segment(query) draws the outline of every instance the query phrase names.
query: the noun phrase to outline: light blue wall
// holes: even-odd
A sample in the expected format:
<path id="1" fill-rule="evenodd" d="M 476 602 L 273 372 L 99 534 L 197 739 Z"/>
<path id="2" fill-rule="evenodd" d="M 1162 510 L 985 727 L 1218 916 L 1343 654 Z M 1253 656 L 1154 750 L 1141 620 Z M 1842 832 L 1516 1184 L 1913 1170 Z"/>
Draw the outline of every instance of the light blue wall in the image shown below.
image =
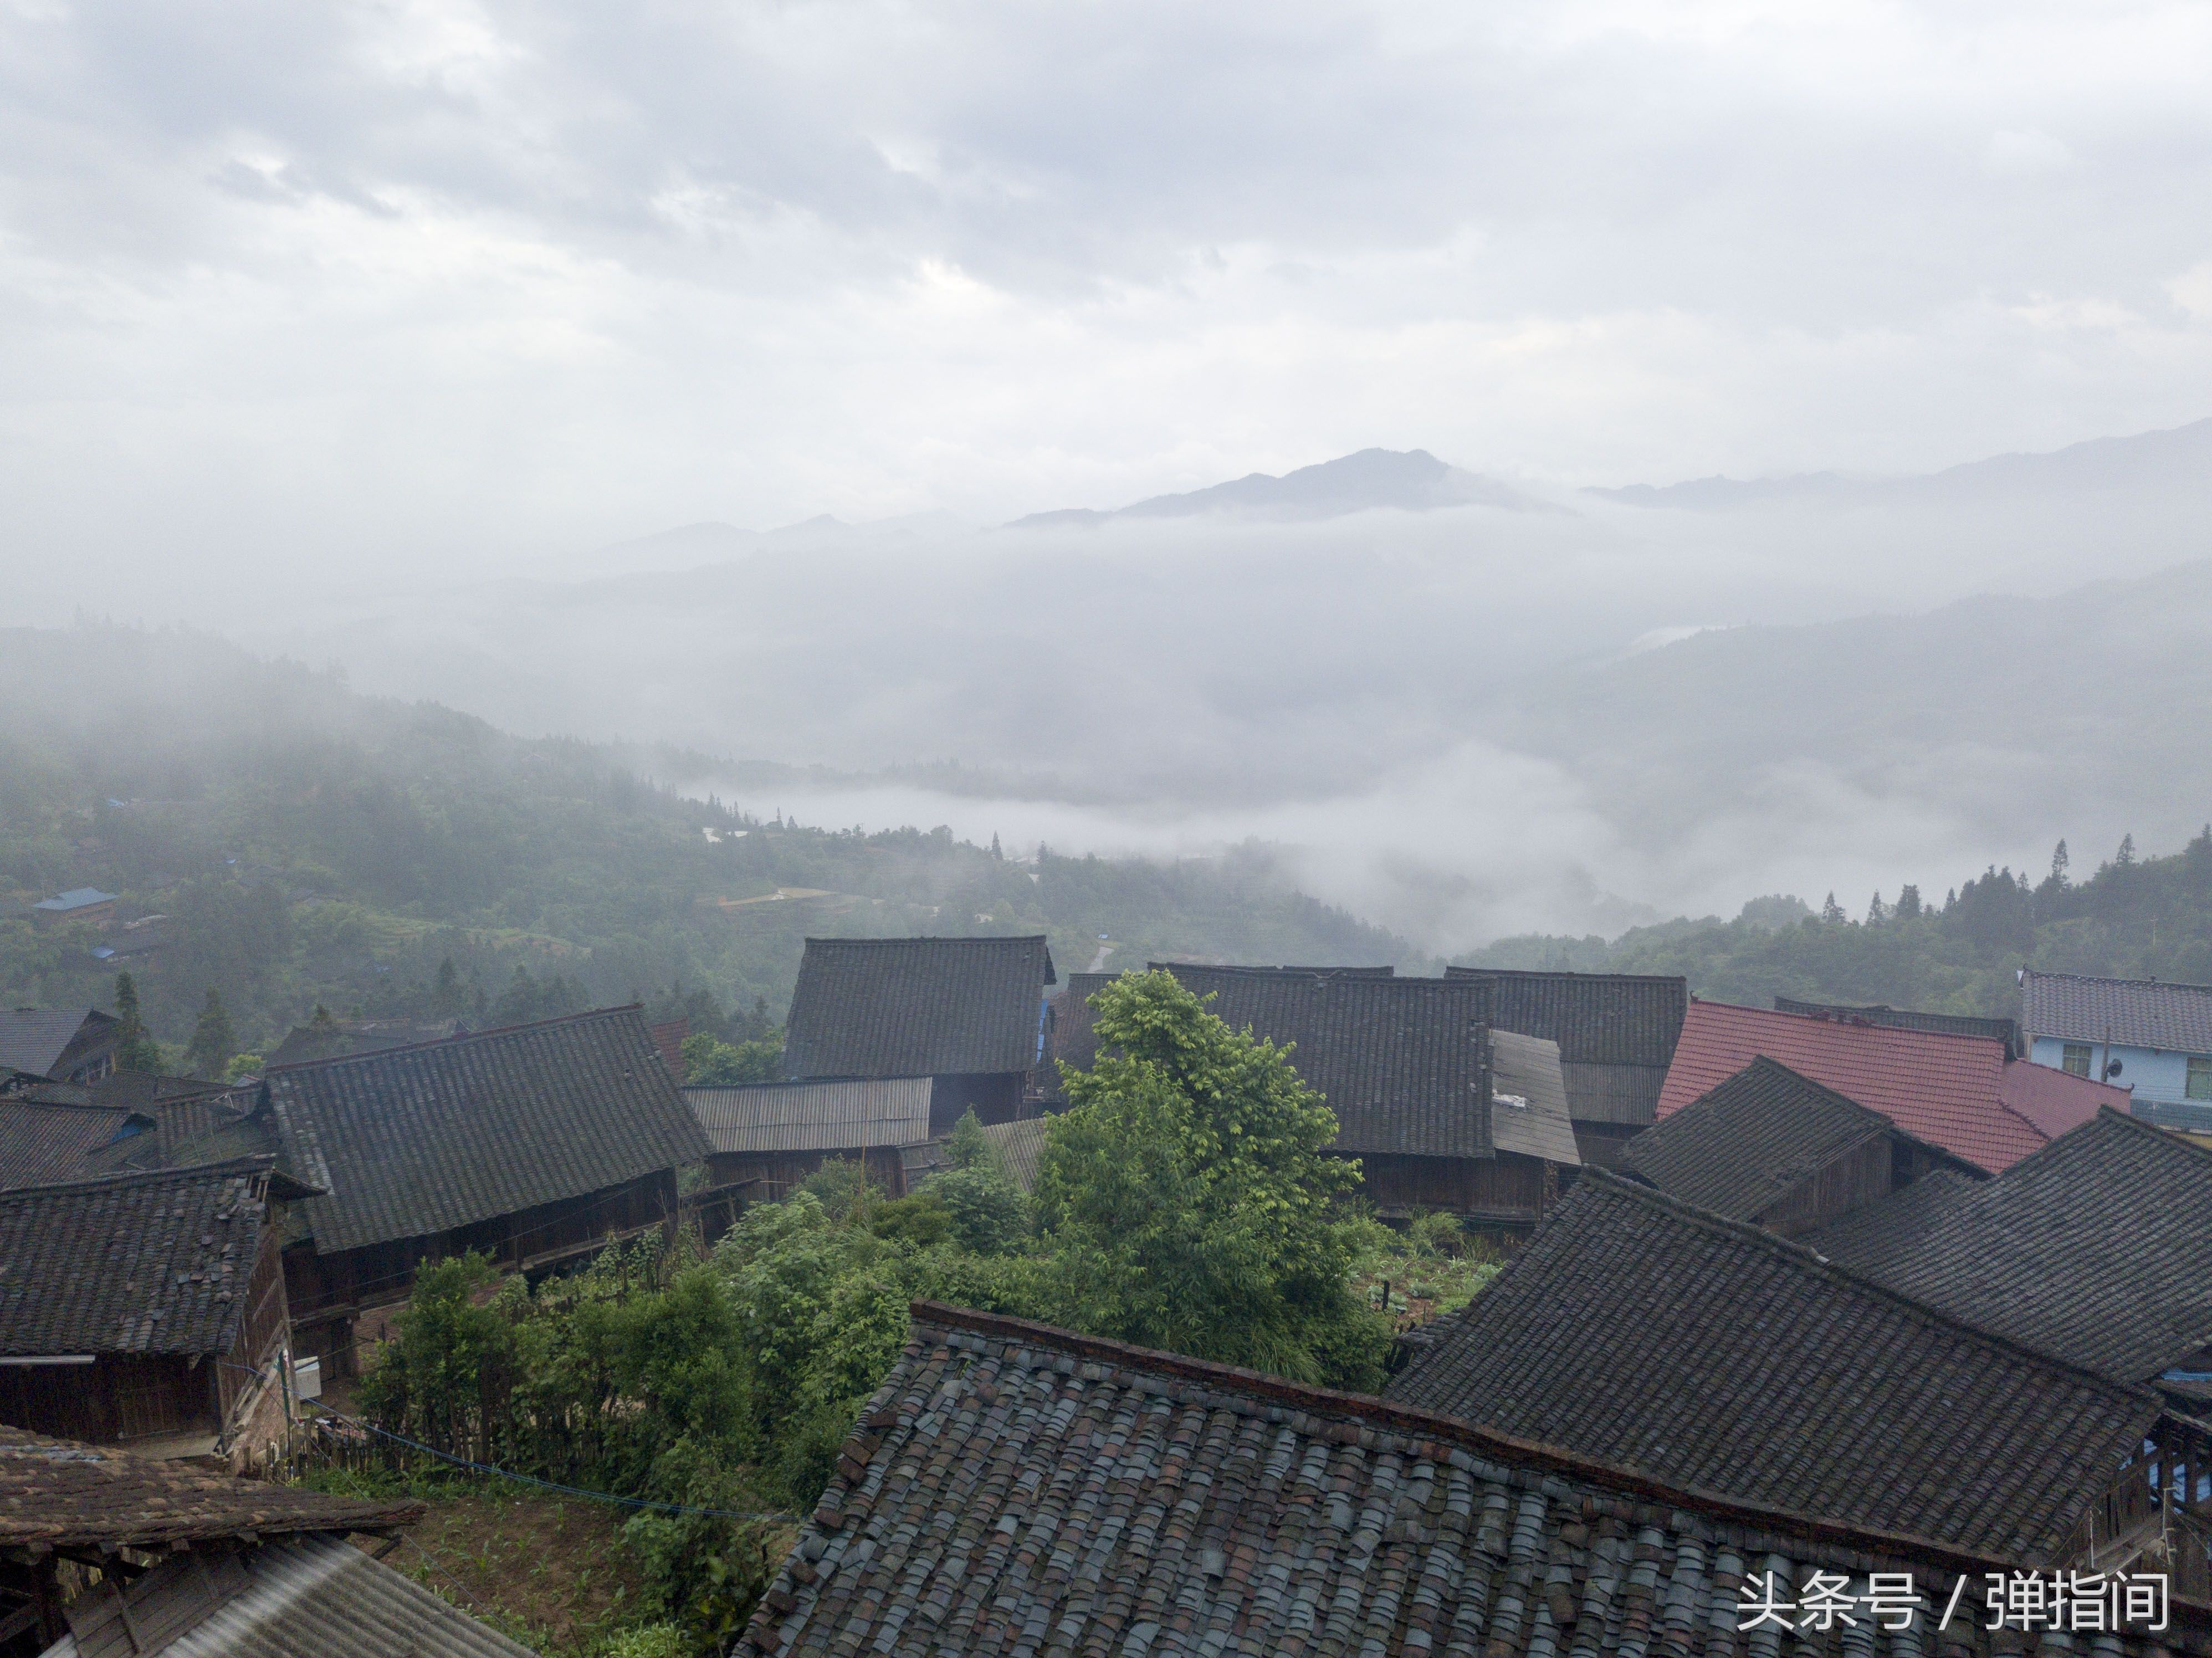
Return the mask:
<path id="1" fill-rule="evenodd" d="M 2185 1102 L 2186 1054 L 2112 1043 L 2108 1056 L 2119 1060 L 2123 1068 L 2118 1075 L 2106 1079 L 2102 1075 L 2108 1052 L 2104 1044 L 2092 1043 L 2090 1078 L 2108 1080 L 2117 1086 L 2132 1086 L 2136 1099 L 2165 1102 Z M 2029 1056 L 2034 1063 L 2061 1069 L 2064 1043 L 2059 1037 L 2037 1036 Z"/>

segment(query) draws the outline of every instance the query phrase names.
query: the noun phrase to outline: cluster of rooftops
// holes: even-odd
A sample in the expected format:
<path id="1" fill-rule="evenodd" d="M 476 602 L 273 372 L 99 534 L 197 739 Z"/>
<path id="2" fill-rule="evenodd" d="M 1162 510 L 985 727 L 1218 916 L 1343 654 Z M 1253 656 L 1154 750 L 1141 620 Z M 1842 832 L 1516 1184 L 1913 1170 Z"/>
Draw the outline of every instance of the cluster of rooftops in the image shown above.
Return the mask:
<path id="1" fill-rule="evenodd" d="M 1516 1247 L 1500 1276 L 1462 1311 L 1403 1334 L 1382 1398 L 1346 1395 L 969 1310 L 917 1303 L 907 1351 L 869 1405 L 745 1638 L 760 1652 L 1542 1652 L 1745 1649 L 1735 1609 L 1753 1576 L 1912 1571 L 1933 1591 L 1990 1570 L 2160 1570 L 2176 1585 L 2172 1628 L 2112 1635 L 2104 1651 L 2212 1650 L 2212 1154 L 2136 1108 L 2125 1085 L 2031 1058 L 2064 1033 L 2002 1021 L 1786 1002 L 1767 1011 L 1693 1000 L 1680 978 L 1468 970 L 1424 980 L 1375 969 L 1167 965 L 1229 1023 L 1277 1042 L 1329 1102 L 1380 1211 L 1448 1207 Z M 952 1122 L 973 1109 L 1025 1182 L 1063 1093 L 1057 1066 L 1095 1061 L 1094 974 L 1058 981 L 1043 939 L 810 940 L 788 1022 L 784 1082 L 685 1090 L 669 1066 L 673 1037 L 629 1007 L 283 1065 L 235 1088 L 90 1072 L 82 1025 L 37 1024 L 38 1057 L 1 1021 L 0 1396 L 0 1633 L 62 1634 L 49 1579 L 56 1559 L 148 1549 L 123 1525 L 79 1525 L 52 1479 L 204 1481 L 185 1507 L 327 1502 L 84 1443 L 239 1452 L 282 1416 L 281 1368 L 306 1353 L 341 1371 L 378 1332 L 422 1260 L 474 1246 L 520 1272 L 555 1270 L 617 1238 L 779 1193 L 830 1156 L 859 1157 L 897 1190 L 933 1169 Z M 209 1541 L 168 1537 L 112 1596 L 190 1606 L 203 1631 L 253 1606 L 403 1594 L 345 1535 L 404 1525 L 404 1504 L 297 1524 L 210 1521 Z M 1899 1651 L 2018 1649 L 1963 1617 L 1936 1634 L 1932 1618 Z M 106 1648 L 89 1625 L 60 1650 L 260 1650 L 248 1644 Z M 476 1626 L 418 1650 L 510 1651 Z M 1792 1649 L 1875 1652 L 1838 1634 L 1792 1633 Z M 674 1170 L 704 1163 L 706 1188 L 679 1196 Z"/>

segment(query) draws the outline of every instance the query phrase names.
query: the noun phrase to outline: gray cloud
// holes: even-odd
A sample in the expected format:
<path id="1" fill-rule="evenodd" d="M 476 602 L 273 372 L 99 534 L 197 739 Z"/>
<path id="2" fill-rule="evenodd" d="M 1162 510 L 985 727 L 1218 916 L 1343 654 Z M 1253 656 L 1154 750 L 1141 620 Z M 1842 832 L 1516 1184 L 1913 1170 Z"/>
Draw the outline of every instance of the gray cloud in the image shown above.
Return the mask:
<path id="1" fill-rule="evenodd" d="M 179 556 L 339 580 L 360 568 L 505 567 L 695 517 L 750 522 L 947 507 L 996 519 L 1072 501 L 1123 499 L 1381 443 L 1430 447 L 1463 465 L 1599 481 L 1817 465 L 1906 469 L 2195 416 L 2212 358 L 2212 121 L 2202 96 L 2212 35 L 2202 9 L 1255 5 L 392 5 L 161 7 L 16 0 L 0 14 L 0 477 L 20 507 L 10 550 L 158 582 Z"/>

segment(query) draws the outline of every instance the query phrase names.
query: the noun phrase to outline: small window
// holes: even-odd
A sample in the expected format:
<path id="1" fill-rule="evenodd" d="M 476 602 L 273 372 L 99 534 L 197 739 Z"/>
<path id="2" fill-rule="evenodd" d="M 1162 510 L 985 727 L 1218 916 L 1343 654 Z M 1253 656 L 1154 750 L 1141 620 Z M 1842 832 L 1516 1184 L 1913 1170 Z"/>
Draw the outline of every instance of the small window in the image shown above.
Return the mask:
<path id="1" fill-rule="evenodd" d="M 2212 1100 L 2212 1056 L 2191 1056 L 2187 1062 L 2185 1092 L 2188 1098 L 2200 1100 Z"/>
<path id="2" fill-rule="evenodd" d="M 2068 1042 L 2063 1045 L 2061 1068 L 2069 1073 L 2085 1078 L 2089 1075 L 2091 1050 L 2089 1043 Z"/>

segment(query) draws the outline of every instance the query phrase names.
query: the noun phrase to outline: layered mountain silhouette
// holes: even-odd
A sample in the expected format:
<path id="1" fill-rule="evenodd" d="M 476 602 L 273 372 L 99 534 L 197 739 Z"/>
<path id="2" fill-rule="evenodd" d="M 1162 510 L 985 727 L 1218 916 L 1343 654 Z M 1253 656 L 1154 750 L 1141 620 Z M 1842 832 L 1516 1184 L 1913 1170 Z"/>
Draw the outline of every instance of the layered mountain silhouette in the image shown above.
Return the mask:
<path id="1" fill-rule="evenodd" d="M 1788 503 L 1850 507 L 1895 502 L 1978 502 L 1996 497 L 2184 487 L 2212 488 L 2212 418 L 2178 428 L 2121 437 L 2100 438 L 2047 452 L 2004 454 L 1920 476 L 1891 478 L 1856 477 L 1832 471 L 1747 481 L 1716 476 L 1662 486 L 1643 484 L 1589 489 L 1592 495 L 1630 506 L 1709 512 Z"/>
<path id="2" fill-rule="evenodd" d="M 1159 495 L 1115 509 L 1063 509 L 1031 514 L 1013 521 L 1009 528 L 1087 527 L 1118 519 L 1232 516 L 1284 519 L 1321 519 L 1383 507 L 1415 513 L 1463 505 L 1483 505 L 1517 511 L 1552 511 L 1552 504 L 1496 480 L 1454 468 L 1425 451 L 1397 452 L 1377 447 L 1279 475 L 1257 473 L 1188 493 Z"/>

